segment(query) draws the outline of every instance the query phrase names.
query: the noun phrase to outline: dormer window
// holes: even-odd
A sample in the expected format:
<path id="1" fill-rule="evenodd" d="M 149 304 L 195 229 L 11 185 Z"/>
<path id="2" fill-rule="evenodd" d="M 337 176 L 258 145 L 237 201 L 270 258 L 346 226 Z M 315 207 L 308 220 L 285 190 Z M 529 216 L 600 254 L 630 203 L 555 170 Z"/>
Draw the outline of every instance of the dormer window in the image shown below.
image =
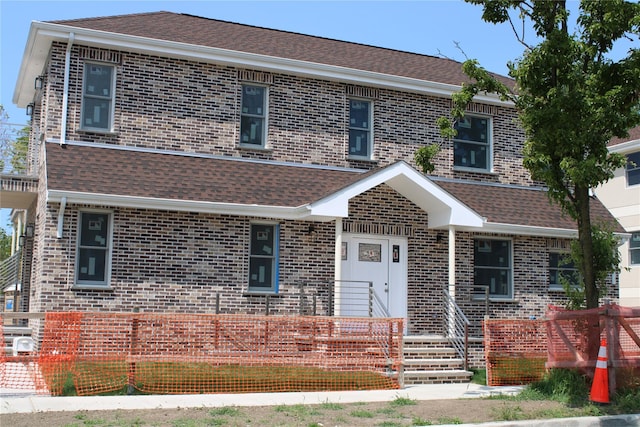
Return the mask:
<path id="1" fill-rule="evenodd" d="M 457 169 L 464 169 L 478 171 L 491 171 L 491 123 L 490 119 L 486 117 L 470 116 L 465 116 L 454 124 L 458 135 L 454 139 L 454 167 Z"/>
<path id="2" fill-rule="evenodd" d="M 115 93 L 114 89 L 115 85 L 115 67 L 108 65 L 92 63 L 85 63 L 84 68 L 83 92 L 81 116 L 81 128 L 84 130 L 92 130 L 104 132 L 111 132 L 113 128 L 114 105 Z"/>

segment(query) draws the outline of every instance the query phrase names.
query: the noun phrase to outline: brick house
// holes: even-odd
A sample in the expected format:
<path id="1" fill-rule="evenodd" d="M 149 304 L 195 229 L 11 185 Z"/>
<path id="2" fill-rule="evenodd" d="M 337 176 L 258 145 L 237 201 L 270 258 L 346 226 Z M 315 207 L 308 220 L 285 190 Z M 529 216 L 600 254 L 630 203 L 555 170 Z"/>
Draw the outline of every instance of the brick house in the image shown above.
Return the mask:
<path id="1" fill-rule="evenodd" d="M 452 296 L 471 322 L 472 334 L 480 336 L 483 316 L 525 318 L 543 316 L 548 303 L 561 304 L 566 298 L 557 278 L 569 268 L 560 259 L 577 233 L 575 224 L 548 201 L 547 195 L 522 166 L 523 136 L 513 106 L 491 95 L 478 96 L 458 126 L 458 137 L 451 141 L 441 139 L 435 120 L 449 112 L 451 95 L 466 78 L 457 61 L 168 12 L 32 23 L 13 102 L 32 110 L 30 169 L 14 186 L 3 176 L 3 199 L 27 213 L 24 223 L 33 226 L 25 245 L 31 263 L 27 280 L 23 282 L 23 311 L 77 310 L 254 313 L 288 314 L 313 311 L 321 315 L 386 315 L 406 319 L 406 335 L 443 334 L 447 329 L 445 294 Z M 426 176 L 416 169 L 414 153 L 421 145 L 441 143 L 434 173 Z M 608 211 L 594 198 L 593 215 L 613 221 Z M 614 286 L 609 297 L 618 298 Z"/>

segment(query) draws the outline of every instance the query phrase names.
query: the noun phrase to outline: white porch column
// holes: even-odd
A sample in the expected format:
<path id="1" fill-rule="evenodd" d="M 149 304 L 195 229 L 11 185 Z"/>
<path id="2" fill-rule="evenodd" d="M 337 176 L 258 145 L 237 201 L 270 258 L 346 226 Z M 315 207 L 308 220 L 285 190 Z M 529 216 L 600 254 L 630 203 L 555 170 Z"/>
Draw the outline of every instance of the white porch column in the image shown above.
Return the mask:
<path id="1" fill-rule="evenodd" d="M 453 226 L 449 226 L 448 235 L 448 281 L 449 293 L 453 299 L 455 298 L 456 288 L 455 289 L 456 281 L 456 268 L 455 261 L 456 257 L 455 250 L 455 229 Z"/>
<path id="2" fill-rule="evenodd" d="M 343 225 L 342 218 L 336 218 L 335 225 L 335 264 L 334 287 L 334 302 L 333 300 L 334 308 L 334 316 L 341 316 L 341 311 L 340 309 L 341 303 L 340 299 L 341 291 L 340 281 L 341 277 L 342 251 Z"/>
<path id="3" fill-rule="evenodd" d="M 455 243 L 455 230 L 453 226 L 449 226 L 448 233 L 448 292 L 451 298 L 455 300 L 456 286 Z M 455 336 L 455 307 L 451 304 L 447 304 L 448 328 L 448 335 L 451 337 Z"/>

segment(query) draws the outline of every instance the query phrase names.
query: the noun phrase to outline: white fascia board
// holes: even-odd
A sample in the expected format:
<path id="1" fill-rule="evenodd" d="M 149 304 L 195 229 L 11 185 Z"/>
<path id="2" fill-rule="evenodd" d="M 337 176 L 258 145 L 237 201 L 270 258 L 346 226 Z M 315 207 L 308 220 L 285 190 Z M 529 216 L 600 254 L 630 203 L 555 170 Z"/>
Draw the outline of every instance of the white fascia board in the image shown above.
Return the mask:
<path id="1" fill-rule="evenodd" d="M 490 233 L 507 234 L 525 236 L 532 236 L 545 237 L 574 239 L 578 237 L 578 233 L 577 229 L 569 229 L 545 227 L 528 226 L 509 224 L 487 222 L 482 228 L 481 230 L 472 230 Z"/>
<path id="2" fill-rule="evenodd" d="M 313 217 L 307 206 L 289 207 L 235 204 L 180 200 L 162 199 L 93 193 L 73 192 L 53 190 L 47 190 L 47 202 L 60 202 L 66 197 L 67 203 L 100 205 L 101 206 L 122 207 L 157 210 L 191 212 L 245 216 L 255 216 L 279 219 L 304 220 Z M 317 216 L 313 218 L 320 220 Z"/>
<path id="3" fill-rule="evenodd" d="M 609 151 L 613 153 L 628 154 L 640 150 L 640 139 L 635 139 L 637 140 L 633 140 L 618 144 L 609 147 Z"/>
<path id="4" fill-rule="evenodd" d="M 398 162 L 351 185 L 331 195 L 309 205 L 311 212 L 318 215 L 347 217 L 349 200 L 354 197 L 381 184 L 385 183 L 429 214 L 429 227 L 434 228 L 452 225 L 472 227 L 483 227 L 484 219 L 475 212 L 454 198 L 426 177 L 422 175 L 404 162 Z"/>
<path id="5" fill-rule="evenodd" d="M 54 40 L 66 40 L 72 31 L 75 37 L 74 43 L 92 46 L 146 53 L 185 59 L 258 69 L 307 76 L 324 79 L 420 93 L 443 97 L 450 97 L 452 93 L 459 91 L 460 86 L 348 68 L 344 67 L 237 51 L 141 37 L 118 34 L 49 23 L 33 22 L 31 28 L 14 96 L 14 102 L 20 105 L 25 105 L 33 99 L 33 79 L 42 72 L 47 51 L 42 59 L 42 47 L 38 49 L 36 57 L 31 58 L 34 47 L 48 45 Z M 478 102 L 506 106 L 514 104 L 502 100 L 495 94 L 481 94 L 473 98 Z M 33 66 L 26 66 L 33 61 Z"/>

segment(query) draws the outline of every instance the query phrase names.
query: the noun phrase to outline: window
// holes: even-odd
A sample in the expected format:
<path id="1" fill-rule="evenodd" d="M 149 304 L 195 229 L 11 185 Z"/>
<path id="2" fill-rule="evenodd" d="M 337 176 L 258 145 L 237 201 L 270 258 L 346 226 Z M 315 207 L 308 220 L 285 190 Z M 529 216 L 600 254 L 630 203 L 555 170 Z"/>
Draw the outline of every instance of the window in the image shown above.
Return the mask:
<path id="1" fill-rule="evenodd" d="M 630 241 L 630 265 L 640 265 L 640 232 L 633 232 Z"/>
<path id="2" fill-rule="evenodd" d="M 627 186 L 640 185 L 640 152 L 636 152 L 627 155 L 626 175 L 627 179 Z"/>
<path id="3" fill-rule="evenodd" d="M 266 106 L 267 88 L 262 86 L 242 85 L 242 92 L 240 142 L 243 145 L 259 147 L 265 147 L 266 135 Z"/>
<path id="4" fill-rule="evenodd" d="M 372 155 L 372 106 L 370 101 L 351 99 L 349 110 L 349 157 L 353 157 L 370 159 Z"/>
<path id="5" fill-rule="evenodd" d="M 490 297 L 499 298 L 510 298 L 513 296 L 512 287 L 512 265 L 511 242 L 507 240 L 481 239 L 474 240 L 474 284 L 489 286 L 489 293 Z"/>
<path id="6" fill-rule="evenodd" d="M 466 116 L 455 123 L 455 127 L 457 134 L 454 140 L 454 167 L 467 168 L 487 171 L 491 170 L 491 165 L 490 154 L 491 150 L 490 143 L 490 119 L 485 117 Z"/>
<path id="7" fill-rule="evenodd" d="M 109 278 L 112 224 L 111 223 L 111 213 L 80 212 L 76 268 L 76 284 L 82 286 L 108 286 Z"/>
<path id="8" fill-rule="evenodd" d="M 251 224 L 249 268 L 249 292 L 267 292 L 276 293 L 278 290 L 278 266 L 279 226 L 272 224 Z"/>
<path id="9" fill-rule="evenodd" d="M 114 91 L 115 73 L 115 68 L 112 66 L 90 63 L 86 63 L 84 67 L 83 97 L 82 101 L 81 124 L 82 129 L 92 130 L 111 131 L 113 126 Z"/>
<path id="10" fill-rule="evenodd" d="M 549 255 L 549 289 L 560 290 L 564 289 L 564 284 L 567 283 L 573 286 L 577 286 L 579 283 L 579 273 L 568 253 L 550 252 Z"/>

